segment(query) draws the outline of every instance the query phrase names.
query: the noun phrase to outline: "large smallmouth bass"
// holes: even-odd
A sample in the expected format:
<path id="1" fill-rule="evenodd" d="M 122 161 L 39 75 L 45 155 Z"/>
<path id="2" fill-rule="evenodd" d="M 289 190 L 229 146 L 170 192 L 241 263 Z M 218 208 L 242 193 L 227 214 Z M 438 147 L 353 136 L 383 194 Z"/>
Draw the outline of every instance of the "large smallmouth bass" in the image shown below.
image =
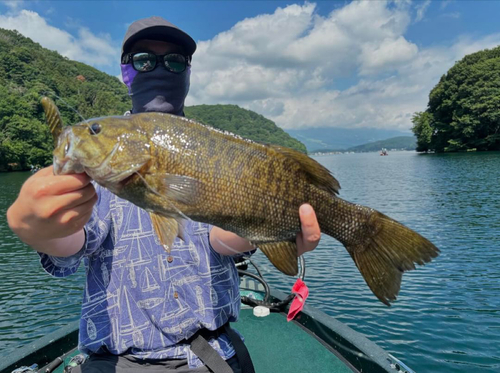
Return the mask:
<path id="1" fill-rule="evenodd" d="M 185 118 L 162 113 L 142 113 L 124 117 L 105 117 L 93 119 L 65 128 L 58 137 L 58 144 L 54 152 L 54 169 L 56 174 L 66 174 L 85 171 L 95 181 L 115 194 L 150 212 L 155 229 L 163 241 L 167 241 L 172 231 L 171 220 L 186 218 L 215 225 L 247 239 L 260 249 L 279 270 L 288 275 L 297 275 L 297 260 L 296 235 L 300 231 L 299 206 L 307 202 L 314 208 L 322 232 L 338 240 L 344 245 L 370 288 L 379 300 L 388 305 L 398 294 L 403 272 L 414 269 L 416 264 L 422 265 L 438 255 L 439 250 L 422 236 L 376 210 L 348 202 L 338 197 L 339 184 L 327 169 L 306 155 L 291 149 L 273 145 L 263 145 L 209 127 Z"/>

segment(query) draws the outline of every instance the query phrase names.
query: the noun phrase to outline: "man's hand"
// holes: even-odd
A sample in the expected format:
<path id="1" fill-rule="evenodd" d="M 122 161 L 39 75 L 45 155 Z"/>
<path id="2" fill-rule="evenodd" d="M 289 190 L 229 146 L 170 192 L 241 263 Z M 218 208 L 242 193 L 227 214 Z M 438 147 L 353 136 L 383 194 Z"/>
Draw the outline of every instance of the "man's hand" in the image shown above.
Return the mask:
<path id="1" fill-rule="evenodd" d="M 306 252 L 311 251 L 316 248 L 320 240 L 321 233 L 318 221 L 317 220 L 316 215 L 312 207 L 308 204 L 302 204 L 299 210 L 301 225 L 301 232 L 298 234 L 296 239 L 298 256 L 300 256 Z"/>
<path id="2" fill-rule="evenodd" d="M 90 218 L 93 207 L 97 200 L 97 196 L 88 176 L 84 174 L 62 175 L 54 176 L 52 166 L 39 171 L 28 179 L 22 187 L 18 197 L 7 212 L 7 218 L 10 228 L 21 240 L 39 251 L 58 256 L 68 256 L 76 253 L 82 246 L 84 242 L 83 228 Z"/>

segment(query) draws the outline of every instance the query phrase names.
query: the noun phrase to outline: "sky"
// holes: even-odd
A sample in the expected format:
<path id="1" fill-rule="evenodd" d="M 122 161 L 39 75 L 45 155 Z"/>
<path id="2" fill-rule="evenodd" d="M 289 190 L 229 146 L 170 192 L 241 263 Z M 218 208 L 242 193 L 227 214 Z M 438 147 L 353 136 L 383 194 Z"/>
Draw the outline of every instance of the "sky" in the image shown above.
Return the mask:
<path id="1" fill-rule="evenodd" d="M 421 0 L 375 1 L 174 1 L 4 1 L 0 2 L 0 28 L 14 29 L 45 47 L 71 59 L 81 61 L 118 78 L 121 43 L 127 28 L 133 21 L 154 15 L 162 16 L 191 35 L 198 45 L 192 64 L 191 88 L 185 104 L 235 104 L 262 114 L 284 129 L 301 129 L 313 127 L 372 128 L 410 131 L 412 114 L 426 109 L 429 92 L 452 65 L 467 54 L 500 46 L 500 1 Z"/>

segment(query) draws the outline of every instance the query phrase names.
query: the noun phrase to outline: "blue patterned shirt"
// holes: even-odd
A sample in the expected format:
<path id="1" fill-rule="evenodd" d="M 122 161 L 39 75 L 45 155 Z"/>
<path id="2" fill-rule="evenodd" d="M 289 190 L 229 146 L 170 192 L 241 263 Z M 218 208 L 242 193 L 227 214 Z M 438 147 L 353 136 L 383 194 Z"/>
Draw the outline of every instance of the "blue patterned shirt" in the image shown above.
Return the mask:
<path id="1" fill-rule="evenodd" d="M 85 227 L 86 241 L 81 251 L 71 257 L 61 258 L 40 254 L 42 267 L 50 274 L 57 277 L 65 277 L 76 272 L 82 260 L 85 261 L 87 275 L 81 312 L 79 343 L 80 350 L 89 353 L 102 351 L 104 346 L 113 354 L 128 353 L 140 358 L 159 359 L 187 358 L 190 367 L 197 367 L 203 364 L 191 351 L 189 345 L 180 341 L 190 337 L 201 328 L 215 330 L 229 321 L 236 321 L 240 310 L 239 281 L 233 258 L 216 253 L 209 243 L 210 225 L 189 221 L 185 227 L 184 242 L 177 237 L 169 254 L 158 241 L 147 212 L 114 195 L 104 188 L 95 186 L 99 197 L 90 220 Z M 209 341 L 224 359 L 234 356 L 234 350 L 226 335 Z"/>

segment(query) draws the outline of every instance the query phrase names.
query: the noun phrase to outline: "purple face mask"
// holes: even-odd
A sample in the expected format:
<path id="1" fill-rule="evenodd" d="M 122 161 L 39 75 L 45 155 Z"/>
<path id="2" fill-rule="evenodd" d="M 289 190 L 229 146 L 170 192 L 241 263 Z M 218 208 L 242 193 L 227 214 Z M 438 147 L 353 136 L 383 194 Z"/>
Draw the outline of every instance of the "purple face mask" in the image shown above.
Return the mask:
<path id="1" fill-rule="evenodd" d="M 185 99 L 189 90 L 190 82 L 190 69 L 189 65 L 183 73 L 172 73 L 162 66 L 158 66 L 152 71 L 144 73 L 140 73 L 133 69 L 130 64 L 121 64 L 122 75 L 124 83 L 127 85 L 132 100 L 133 108 L 132 113 L 151 112 L 162 112 L 177 115 L 184 115 L 183 111 Z"/>

